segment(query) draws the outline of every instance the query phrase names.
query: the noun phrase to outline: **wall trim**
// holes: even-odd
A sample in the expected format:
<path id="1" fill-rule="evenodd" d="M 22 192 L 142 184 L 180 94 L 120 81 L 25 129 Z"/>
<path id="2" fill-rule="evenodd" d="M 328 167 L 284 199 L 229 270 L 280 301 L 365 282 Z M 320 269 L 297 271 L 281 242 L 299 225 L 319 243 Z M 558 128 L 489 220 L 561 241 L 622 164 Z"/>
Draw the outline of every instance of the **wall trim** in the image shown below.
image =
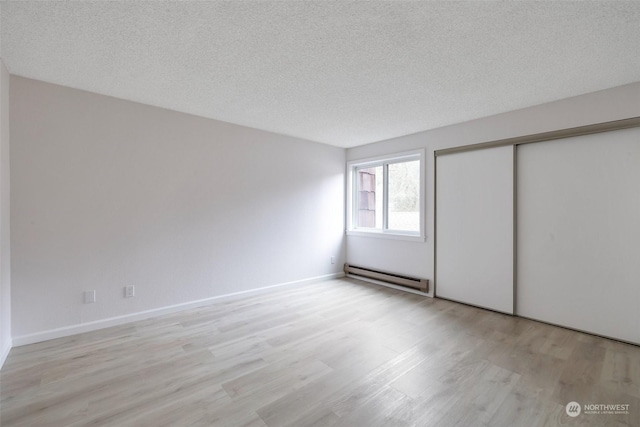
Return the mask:
<path id="1" fill-rule="evenodd" d="M 203 306 L 214 304 L 220 302 L 238 299 L 244 297 L 267 293 L 276 289 L 292 287 L 291 288 L 303 286 L 312 283 L 344 277 L 344 272 L 339 272 L 288 282 L 207 298 L 124 315 L 63 327 L 25 335 L 13 337 L 13 346 L 16 347 L 74 335 L 120 325 L 132 322 Z"/>
<path id="2" fill-rule="evenodd" d="M 461 146 L 437 150 L 433 151 L 436 157 L 450 154 L 513 145 L 517 145 L 548 141 L 611 131 L 631 128 L 640 127 L 640 117 L 632 117 L 630 118 L 593 124 L 571 128 L 509 138 L 504 139 Z"/>
<path id="3" fill-rule="evenodd" d="M 8 344 L 4 350 L 3 348 L 0 354 L 0 370 L 1 370 L 13 346 L 12 340 L 10 339 L 9 338 Z"/>

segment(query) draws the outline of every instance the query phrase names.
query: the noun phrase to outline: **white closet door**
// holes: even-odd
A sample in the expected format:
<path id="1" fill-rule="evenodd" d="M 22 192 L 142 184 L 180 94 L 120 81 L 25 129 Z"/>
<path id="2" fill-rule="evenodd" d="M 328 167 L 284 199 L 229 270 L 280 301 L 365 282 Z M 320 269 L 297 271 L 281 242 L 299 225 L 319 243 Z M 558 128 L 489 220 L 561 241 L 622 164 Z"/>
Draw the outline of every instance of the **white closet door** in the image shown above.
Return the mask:
<path id="1" fill-rule="evenodd" d="M 438 156 L 436 170 L 436 285 L 435 290 L 437 296 L 502 312 L 513 313 L 513 146 L 507 146 Z"/>
<path id="2" fill-rule="evenodd" d="M 635 128 L 525 145 L 518 147 L 518 288 L 517 311 L 519 315 L 640 344 L 640 128 Z"/>

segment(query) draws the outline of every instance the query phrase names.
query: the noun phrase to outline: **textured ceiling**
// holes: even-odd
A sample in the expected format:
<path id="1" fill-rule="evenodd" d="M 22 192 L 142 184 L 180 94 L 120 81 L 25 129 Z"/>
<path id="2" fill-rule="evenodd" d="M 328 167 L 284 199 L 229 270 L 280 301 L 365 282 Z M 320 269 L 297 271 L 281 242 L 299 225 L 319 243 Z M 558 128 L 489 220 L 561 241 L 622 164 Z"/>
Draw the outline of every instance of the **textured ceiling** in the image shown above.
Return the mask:
<path id="1" fill-rule="evenodd" d="M 166 2 L 51 2 L 3 1 L 1 7 L 1 54 L 10 73 L 121 98 L 344 147 L 355 146 L 633 82 L 640 81 L 640 2 L 402 2 L 302 1 Z"/>

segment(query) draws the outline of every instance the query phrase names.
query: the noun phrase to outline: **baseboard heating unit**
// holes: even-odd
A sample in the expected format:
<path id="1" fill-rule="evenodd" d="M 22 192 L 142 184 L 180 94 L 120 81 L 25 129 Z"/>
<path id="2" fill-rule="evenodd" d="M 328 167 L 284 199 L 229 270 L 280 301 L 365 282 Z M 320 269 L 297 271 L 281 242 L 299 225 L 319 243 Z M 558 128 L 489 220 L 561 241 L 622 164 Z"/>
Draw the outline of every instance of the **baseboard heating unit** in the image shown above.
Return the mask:
<path id="1" fill-rule="evenodd" d="M 429 291 L 429 280 L 411 277 L 367 268 L 350 265 L 346 263 L 344 265 L 344 271 L 348 276 L 352 276 L 355 278 L 364 278 L 382 282 L 398 286 L 414 289 L 426 293 Z"/>

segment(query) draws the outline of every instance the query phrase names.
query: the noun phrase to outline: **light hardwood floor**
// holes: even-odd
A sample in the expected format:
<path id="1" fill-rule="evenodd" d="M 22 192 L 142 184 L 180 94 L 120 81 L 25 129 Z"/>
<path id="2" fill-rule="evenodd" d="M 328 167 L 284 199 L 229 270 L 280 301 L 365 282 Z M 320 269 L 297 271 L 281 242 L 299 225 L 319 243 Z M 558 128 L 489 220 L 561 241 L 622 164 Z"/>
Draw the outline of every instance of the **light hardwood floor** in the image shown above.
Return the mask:
<path id="1" fill-rule="evenodd" d="M 282 290 L 66 338 L 14 348 L 0 373 L 0 424 L 4 426 L 266 426 L 535 426 L 546 425 L 640 426 L 640 347 L 442 300 L 426 298 L 349 279 L 341 279 L 289 290 Z M 629 404 L 629 414 L 584 414 L 570 419 L 564 408 L 571 400 L 583 404 Z"/>

